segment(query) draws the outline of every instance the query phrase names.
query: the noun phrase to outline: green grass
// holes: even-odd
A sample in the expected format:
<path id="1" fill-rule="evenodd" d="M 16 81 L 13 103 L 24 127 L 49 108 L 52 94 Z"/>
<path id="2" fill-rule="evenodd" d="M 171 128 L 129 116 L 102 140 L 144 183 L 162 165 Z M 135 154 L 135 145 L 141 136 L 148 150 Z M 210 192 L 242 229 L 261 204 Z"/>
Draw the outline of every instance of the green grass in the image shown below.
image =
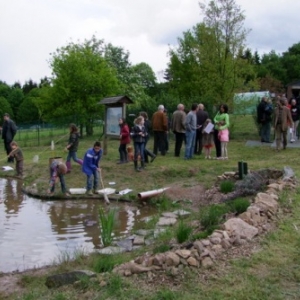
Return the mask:
<path id="1" fill-rule="evenodd" d="M 234 189 L 234 183 L 233 181 L 225 180 L 226 181 L 222 181 L 220 184 L 220 191 L 223 193 L 229 193 L 233 191 Z"/>
<path id="2" fill-rule="evenodd" d="M 160 278 L 151 282 L 145 273 L 128 278 L 115 275 L 103 279 L 108 284 L 104 287 L 84 282 L 82 291 L 70 286 L 57 290 L 49 290 L 44 284 L 47 274 L 28 275 L 20 277 L 20 285 L 26 289 L 20 294 L 16 293 L 7 298 L 12 300 L 37 299 L 49 300 L 58 299 L 82 299 L 85 292 L 90 293 L 89 299 L 186 299 L 243 300 L 272 299 L 285 300 L 300 299 L 300 258 L 299 254 L 300 240 L 299 234 L 300 226 L 300 188 L 294 193 L 285 190 L 280 196 L 279 204 L 290 212 L 279 216 L 276 230 L 265 237 L 261 236 L 261 242 L 255 243 L 255 251 L 244 257 L 228 258 L 220 264 L 216 263 L 210 270 L 197 269 L 196 273 L 188 269 L 184 269 L 177 278 L 167 273 Z M 230 120 L 236 122 L 234 137 L 228 144 L 229 161 L 206 160 L 199 156 L 187 161 L 173 157 L 174 141 L 172 134 L 170 140 L 170 153 L 163 157 L 159 155 L 153 163 L 148 165 L 145 171 L 138 173 L 134 171 L 133 164 L 117 165 L 119 141 L 115 140 L 108 140 L 107 154 L 102 159 L 103 179 L 106 187 L 110 181 L 118 182 L 118 189 L 133 188 L 132 199 L 138 192 L 171 186 L 189 187 L 198 184 L 210 189 L 216 182 L 217 177 L 227 171 L 237 171 L 237 161 L 247 161 L 249 170 L 273 167 L 281 169 L 285 166 L 292 166 L 298 179 L 300 175 L 299 156 L 299 149 L 289 148 L 278 153 L 266 146 L 252 147 L 245 147 L 246 139 L 258 139 L 257 130 L 251 116 L 238 116 Z M 39 147 L 30 145 L 31 136 L 28 132 L 28 147 L 22 145 L 25 158 L 25 186 L 35 183 L 40 191 L 46 191 L 48 183 L 48 168 L 49 158 L 53 156 L 67 157 L 63 149 L 67 142 L 67 137 L 58 142 L 54 152 L 50 150 L 50 142 L 59 138 L 63 132 L 57 135 L 45 136 L 44 144 Z M 85 258 L 78 255 L 78 260 L 72 262 L 67 255 L 60 260 L 62 264 L 59 269 L 48 271 L 52 274 L 85 268 L 110 271 L 113 265 L 119 261 L 101 261 L 97 263 L 93 255 Z M 212 209 L 201 207 L 200 213 L 197 217 L 208 230 L 190 236 L 191 240 L 205 238 L 221 221 L 226 209 L 222 206 Z M 139 252 L 154 250 L 158 252 L 168 251 L 170 241 L 174 236 L 174 228 L 160 235 L 156 240 L 156 244 Z M 83 187 L 86 179 L 79 166 L 73 163 L 72 173 L 66 177 L 67 187 Z M 83 157 L 85 151 L 93 145 L 94 141 L 100 137 L 100 131 L 93 137 L 85 137 L 80 140 L 78 157 Z M 170 199 L 161 199 L 161 210 L 173 210 Z M 234 210 L 241 211 L 247 207 L 246 201 L 237 199 Z M 159 218 L 155 216 L 144 228 L 153 229 Z M 121 261 L 127 261 L 134 258 L 135 253 L 124 253 Z M 191 209 L 191 204 L 187 200 L 179 202 L 183 209 Z M 32 162 L 32 157 L 38 153 L 40 159 L 37 164 Z M 12 175 L 9 173 L 1 172 L 3 177 Z M 150 200 L 145 200 L 145 205 L 152 205 Z M 152 148 L 153 139 L 151 140 L 148 149 Z M 136 199 L 136 204 L 142 204 Z M 26 140 L 22 138 L 22 143 Z"/>

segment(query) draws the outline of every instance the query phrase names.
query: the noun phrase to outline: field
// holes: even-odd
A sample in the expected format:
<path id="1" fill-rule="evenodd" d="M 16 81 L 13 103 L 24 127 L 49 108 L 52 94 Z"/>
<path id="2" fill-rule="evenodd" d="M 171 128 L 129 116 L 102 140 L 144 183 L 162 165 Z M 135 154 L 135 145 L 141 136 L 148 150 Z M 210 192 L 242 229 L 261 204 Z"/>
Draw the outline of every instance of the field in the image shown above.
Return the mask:
<path id="1" fill-rule="evenodd" d="M 299 230 L 300 198 L 299 193 L 292 193 L 284 191 L 281 196 L 282 213 L 278 217 L 276 230 L 265 236 L 255 239 L 244 252 L 238 250 L 235 255 L 228 254 L 227 258 L 217 263 L 210 270 L 198 269 L 194 271 L 184 271 L 179 278 L 166 273 L 162 279 L 150 281 L 145 275 L 126 278 L 114 275 L 109 272 L 99 274 L 101 284 L 83 280 L 78 287 L 68 286 L 57 289 L 49 290 L 44 284 L 47 275 L 60 273 L 77 269 L 85 269 L 96 270 L 96 266 L 105 262 L 115 264 L 128 260 L 147 251 L 153 251 L 153 245 L 137 252 L 118 255 L 110 259 L 97 256 L 86 257 L 80 253 L 75 261 L 60 259 L 60 264 L 47 269 L 24 273 L 8 277 L 4 273 L 0 280 L 0 284 L 6 283 L 11 285 L 11 294 L 3 299 L 20 299 L 24 300 L 45 299 L 53 300 L 76 299 L 210 299 L 218 300 L 231 299 L 300 299 L 300 265 L 299 251 L 300 241 Z M 110 181 L 118 182 L 121 188 L 132 187 L 134 195 L 142 191 L 169 186 L 186 191 L 200 188 L 207 189 L 216 183 L 216 177 L 226 171 L 237 171 L 238 162 L 243 160 L 248 163 L 248 169 L 253 170 L 271 167 L 281 169 L 285 166 L 291 166 L 298 177 L 300 173 L 299 160 L 299 149 L 287 149 L 278 153 L 268 146 L 252 147 L 244 147 L 247 139 L 258 139 L 257 131 L 251 116 L 241 116 L 232 121 L 234 137 L 229 144 L 229 161 L 205 160 L 203 156 L 195 156 L 192 160 L 186 161 L 181 158 L 173 157 L 174 141 L 171 135 L 169 152 L 165 157 L 159 156 L 140 173 L 134 171 L 132 163 L 117 166 L 118 154 L 118 141 L 108 140 L 107 154 L 101 163 L 105 185 Z M 24 144 L 23 149 L 25 157 L 25 178 L 23 183 L 27 186 L 36 183 L 41 193 L 47 188 L 48 177 L 48 162 L 50 157 L 57 156 L 67 157 L 63 150 L 67 140 L 62 132 L 54 136 L 46 136 L 42 146 L 29 147 Z M 66 176 L 67 188 L 83 186 L 85 178 L 81 172 L 79 166 L 73 163 L 72 173 Z M 101 136 L 101 130 L 92 138 L 83 137 L 77 156 L 82 157 L 86 149 L 92 146 L 93 142 Z M 200 218 L 196 207 L 202 203 L 179 201 L 181 208 L 192 211 L 191 221 Z M 172 201 L 159 202 L 159 198 L 157 202 L 151 201 L 146 205 L 157 205 L 159 213 L 166 210 L 173 210 Z M 169 234 L 160 238 L 157 243 L 167 244 L 174 236 L 171 229 Z M 57 140 L 54 151 L 50 149 L 51 140 Z M 33 157 L 39 155 L 39 163 L 33 163 Z M 188 199 L 188 193 L 181 196 Z M 136 197 L 132 197 L 131 201 L 137 201 Z M 149 149 L 153 148 L 150 140 Z M 8 176 L 3 171 L 1 176 Z"/>

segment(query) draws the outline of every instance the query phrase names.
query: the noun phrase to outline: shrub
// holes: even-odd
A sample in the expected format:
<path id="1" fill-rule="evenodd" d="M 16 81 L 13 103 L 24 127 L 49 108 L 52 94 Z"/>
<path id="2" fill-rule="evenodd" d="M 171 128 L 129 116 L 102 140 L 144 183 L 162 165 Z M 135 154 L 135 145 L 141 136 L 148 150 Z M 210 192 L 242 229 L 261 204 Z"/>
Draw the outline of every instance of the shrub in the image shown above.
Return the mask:
<path id="1" fill-rule="evenodd" d="M 114 210 L 110 210 L 107 215 L 105 213 L 103 208 L 101 207 L 100 206 L 99 213 L 99 217 L 101 225 L 101 236 L 103 245 L 106 246 L 110 245 L 112 241 L 112 232 L 114 227 L 115 219 L 115 212 Z"/>
<path id="2" fill-rule="evenodd" d="M 228 193 L 233 191 L 234 189 L 234 182 L 227 180 L 223 181 L 222 181 L 220 185 L 220 189 L 222 193 Z"/>
<path id="3" fill-rule="evenodd" d="M 181 220 L 175 232 L 176 236 L 178 242 L 181 243 L 185 242 L 189 237 L 191 233 L 192 229 L 191 227 L 186 224 L 182 221 Z"/>
<path id="4" fill-rule="evenodd" d="M 228 203 L 231 212 L 236 212 L 234 213 L 240 214 L 246 211 L 247 209 L 250 205 L 250 201 L 248 199 L 242 198 L 238 198 L 229 202 Z"/>

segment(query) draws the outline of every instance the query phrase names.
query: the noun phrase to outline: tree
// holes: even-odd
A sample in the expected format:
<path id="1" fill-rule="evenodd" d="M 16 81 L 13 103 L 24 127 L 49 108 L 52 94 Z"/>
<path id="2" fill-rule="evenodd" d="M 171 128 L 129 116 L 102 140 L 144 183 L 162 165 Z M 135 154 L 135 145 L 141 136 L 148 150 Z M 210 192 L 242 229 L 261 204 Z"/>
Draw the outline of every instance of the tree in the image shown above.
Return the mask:
<path id="1" fill-rule="evenodd" d="M 103 116 L 104 107 L 98 104 L 100 100 L 106 97 L 114 95 L 119 92 L 119 86 L 115 70 L 111 68 L 103 56 L 103 41 L 94 37 L 90 40 L 86 40 L 81 44 L 71 43 L 57 50 L 52 56 L 50 63 L 54 76 L 51 81 L 53 86 L 50 90 L 52 103 L 47 103 L 45 113 L 48 118 L 51 116 L 61 117 L 68 116 L 76 116 L 78 122 L 82 127 L 85 124 L 88 136 L 93 133 L 93 122 L 97 119 Z"/>
<path id="2" fill-rule="evenodd" d="M 12 110 L 10 105 L 6 98 L 2 96 L 0 96 L 0 115 L 3 116 L 5 112 L 6 113 L 10 113 L 8 114 L 12 115 Z"/>
<path id="3" fill-rule="evenodd" d="M 19 121 L 18 118 L 18 114 L 19 108 L 23 101 L 24 97 L 24 95 L 22 89 L 18 88 L 12 88 L 10 93 L 7 98 L 8 102 L 9 102 L 12 109 L 13 115 L 11 116 L 15 118 L 15 121 Z"/>
<path id="4" fill-rule="evenodd" d="M 234 0 L 215 0 L 209 2 L 208 7 L 200 3 L 200 7 L 204 16 L 204 21 L 194 26 L 192 30 L 185 32 L 183 38 L 178 40 L 179 44 L 178 48 L 170 50 L 171 59 L 169 64 L 168 73 L 171 79 L 171 87 L 179 91 L 179 97 L 190 101 L 196 98 L 206 99 L 214 103 L 222 101 L 228 103 L 232 101 L 234 92 L 241 89 L 245 83 L 247 76 L 244 71 L 247 65 L 248 72 L 252 73 L 251 67 L 248 61 L 240 55 L 243 51 L 248 30 L 244 29 L 244 23 L 245 17 L 240 7 L 236 4 Z"/>

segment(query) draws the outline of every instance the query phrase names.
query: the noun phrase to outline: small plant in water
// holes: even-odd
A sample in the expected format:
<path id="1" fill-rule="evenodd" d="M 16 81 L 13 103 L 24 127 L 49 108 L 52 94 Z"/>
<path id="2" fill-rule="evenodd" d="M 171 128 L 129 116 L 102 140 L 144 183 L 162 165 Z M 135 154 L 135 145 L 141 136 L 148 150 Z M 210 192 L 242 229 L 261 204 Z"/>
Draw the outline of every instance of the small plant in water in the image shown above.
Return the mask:
<path id="1" fill-rule="evenodd" d="M 228 193 L 233 191 L 234 189 L 234 182 L 227 180 L 223 181 L 220 184 L 220 191 L 223 193 Z"/>
<path id="2" fill-rule="evenodd" d="M 192 228 L 190 227 L 181 220 L 182 221 L 180 221 L 175 233 L 176 235 L 177 241 L 180 243 L 182 243 L 188 240 L 192 230 Z"/>
<path id="3" fill-rule="evenodd" d="M 105 212 L 103 208 L 101 207 L 100 206 L 99 213 L 99 217 L 101 225 L 101 234 L 102 242 L 105 247 L 111 244 L 112 240 L 112 234 L 115 222 L 115 210 L 109 210 L 107 214 Z"/>

